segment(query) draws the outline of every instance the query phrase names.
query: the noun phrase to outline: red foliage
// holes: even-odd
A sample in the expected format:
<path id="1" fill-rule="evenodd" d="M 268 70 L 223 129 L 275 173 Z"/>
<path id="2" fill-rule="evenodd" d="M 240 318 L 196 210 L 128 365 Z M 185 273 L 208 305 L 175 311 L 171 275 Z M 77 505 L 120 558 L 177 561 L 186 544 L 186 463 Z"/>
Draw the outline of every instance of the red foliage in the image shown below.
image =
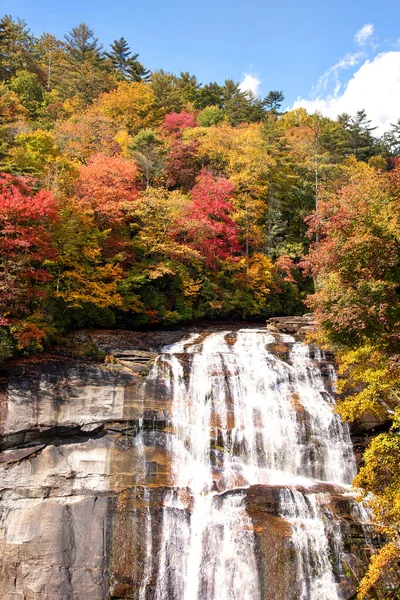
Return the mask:
<path id="1" fill-rule="evenodd" d="M 328 331 L 345 340 L 371 336 L 375 339 L 380 335 L 385 337 L 386 342 L 398 343 L 398 329 L 399 300 L 396 290 L 400 265 L 398 235 L 400 220 L 400 170 L 396 169 L 388 173 L 375 171 L 360 163 L 355 168 L 349 181 L 337 192 L 322 191 L 317 213 L 309 219 L 310 237 L 318 233 L 319 239 L 312 247 L 303 264 L 325 285 L 319 285 L 314 295 L 308 298 L 308 305 L 314 310 L 318 322 Z"/>
<path id="2" fill-rule="evenodd" d="M 234 184 L 227 178 L 215 178 L 210 172 L 202 171 L 197 183 L 191 192 L 192 203 L 191 208 L 186 218 L 189 239 L 191 246 L 197 250 L 205 257 L 207 265 L 215 266 L 217 258 L 222 259 L 227 259 L 233 254 L 239 252 L 240 248 L 238 237 L 238 227 L 231 217 L 234 206 L 230 200 L 233 196 L 235 189 Z"/>
<path id="3" fill-rule="evenodd" d="M 56 253 L 51 234 L 51 226 L 58 218 L 58 208 L 49 191 L 42 190 L 36 194 L 33 193 L 26 178 L 17 178 L 0 172 L 0 308 L 3 313 L 24 313 L 30 300 L 43 296 L 45 292 L 42 284 L 48 282 L 52 277 L 45 267 L 45 261 L 55 259 Z"/>
<path id="4" fill-rule="evenodd" d="M 82 166 L 80 170 L 80 175 L 77 185 L 78 198 L 83 204 L 88 206 L 94 211 L 96 219 L 100 225 L 115 224 L 124 220 L 123 205 L 136 200 L 139 192 L 138 170 L 135 164 L 118 156 L 108 157 L 102 154 L 97 154 L 92 157 L 88 165 Z"/>
<path id="5" fill-rule="evenodd" d="M 293 261 L 290 257 L 286 255 L 282 255 L 277 259 L 275 263 L 275 267 L 283 278 L 282 280 L 293 283 L 297 283 L 293 275 L 296 270 L 296 266 Z"/>
<path id="6" fill-rule="evenodd" d="M 170 188 L 177 188 L 181 187 L 185 190 L 189 190 L 194 184 L 200 170 L 200 162 L 198 158 L 198 152 L 199 142 L 196 140 L 186 143 L 178 139 L 174 143 L 169 154 L 167 163 L 165 167 L 165 172 L 167 176 L 167 186 Z"/>
<path id="7" fill-rule="evenodd" d="M 177 137 L 180 137 L 181 133 L 185 128 L 192 127 L 196 127 L 196 122 L 194 118 L 190 113 L 184 112 L 177 113 L 173 112 L 166 115 L 162 126 L 166 132 Z"/>

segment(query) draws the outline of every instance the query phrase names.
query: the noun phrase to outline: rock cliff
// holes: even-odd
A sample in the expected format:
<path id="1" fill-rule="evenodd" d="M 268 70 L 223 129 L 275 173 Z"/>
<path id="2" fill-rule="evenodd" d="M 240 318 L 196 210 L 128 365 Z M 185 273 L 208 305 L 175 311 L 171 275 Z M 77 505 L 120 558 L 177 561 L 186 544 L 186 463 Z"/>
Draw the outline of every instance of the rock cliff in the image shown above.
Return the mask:
<path id="1" fill-rule="evenodd" d="M 170 472 L 171 463 L 166 441 L 171 432 L 168 424 L 171 399 L 165 386 L 147 382 L 144 376 L 161 346 L 177 341 L 184 333 L 170 332 L 146 334 L 93 332 L 90 339 L 107 358 L 105 363 L 53 355 L 34 361 L 21 361 L 3 368 L 0 396 L 0 482 L 0 598 L 10 600 L 62 600 L 139 599 L 139 589 L 149 542 L 156 546 L 160 533 L 163 497 L 171 481 Z M 290 528 L 278 510 L 273 486 L 252 486 L 245 492 L 247 510 L 255 526 L 257 551 L 265 600 L 297 600 L 289 568 L 295 551 L 290 536 Z M 336 569 L 343 599 L 349 600 L 355 594 L 355 584 L 365 569 L 369 553 L 365 543 L 365 531 L 342 496 L 329 489 L 329 501 L 324 508 L 327 520 L 335 513 L 344 535 L 345 543 L 341 551 L 342 563 Z M 158 557 L 155 553 L 145 600 L 151 600 Z M 284 358 L 286 351 L 283 341 L 276 350 Z M 133 443 L 138 435 L 142 435 L 141 444 Z M 145 529 L 150 515 L 152 530 Z M 85 344 L 85 336 L 76 342 Z M 186 510 L 190 513 L 190 497 Z M 145 530 L 152 540 L 143 536 Z"/>

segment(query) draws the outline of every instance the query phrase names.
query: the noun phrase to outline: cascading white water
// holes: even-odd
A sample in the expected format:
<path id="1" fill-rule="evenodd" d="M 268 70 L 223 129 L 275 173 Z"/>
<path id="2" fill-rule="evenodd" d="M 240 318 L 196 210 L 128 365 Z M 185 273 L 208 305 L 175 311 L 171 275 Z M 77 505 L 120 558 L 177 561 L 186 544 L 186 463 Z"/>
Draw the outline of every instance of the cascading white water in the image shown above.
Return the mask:
<path id="1" fill-rule="evenodd" d="M 242 330 L 197 334 L 168 348 L 156 361 L 148 380 L 163 380 L 172 398 L 171 427 L 173 432 L 168 441 L 172 462 L 171 489 L 164 499 L 162 534 L 158 551 L 159 561 L 154 600 L 261 600 L 261 590 L 255 554 L 253 525 L 245 509 L 246 488 L 253 484 L 274 485 L 278 491 L 280 512 L 292 528 L 292 542 L 296 550 L 296 574 L 299 600 L 334 600 L 338 597 L 330 560 L 330 551 L 319 495 L 310 489 L 319 481 L 347 486 L 356 472 L 348 429 L 333 412 L 334 400 L 325 387 L 320 371 L 311 357 L 309 348 L 285 336 L 284 341 L 292 344 L 289 363 L 279 359 L 269 350 L 276 338 L 263 330 Z M 140 599 L 144 600 L 150 571 L 146 561 Z"/>

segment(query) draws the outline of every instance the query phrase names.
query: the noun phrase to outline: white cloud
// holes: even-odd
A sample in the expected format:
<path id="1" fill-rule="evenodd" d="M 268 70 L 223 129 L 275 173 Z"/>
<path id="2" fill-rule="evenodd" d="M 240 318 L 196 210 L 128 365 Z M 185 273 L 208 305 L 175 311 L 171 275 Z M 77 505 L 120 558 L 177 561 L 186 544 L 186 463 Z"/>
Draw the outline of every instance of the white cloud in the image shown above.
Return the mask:
<path id="1" fill-rule="evenodd" d="M 319 79 L 317 84 L 313 90 L 315 94 L 321 91 L 326 91 L 331 80 L 333 78 L 334 86 L 334 97 L 338 94 L 342 86 L 339 77 L 340 71 L 356 66 L 364 55 L 362 52 L 358 52 L 351 54 L 347 54 L 340 60 L 326 71 Z"/>
<path id="2" fill-rule="evenodd" d="M 374 32 L 374 28 L 373 24 L 365 24 L 360 30 L 355 33 L 354 39 L 357 45 L 361 46 L 365 45 L 367 41 L 371 38 Z"/>
<path id="3" fill-rule="evenodd" d="M 376 134 L 380 134 L 389 129 L 391 123 L 397 122 L 400 117 L 400 51 L 390 51 L 378 54 L 373 60 L 366 60 L 353 75 L 340 95 L 335 94 L 308 100 L 299 98 L 294 104 L 292 108 L 305 107 L 308 112 L 312 113 L 317 111 L 331 118 L 336 118 L 338 114 L 345 112 L 351 115 L 364 108 L 373 125 L 377 126 Z"/>
<path id="4" fill-rule="evenodd" d="M 261 84 L 261 81 L 257 75 L 250 73 L 245 73 L 239 87 L 241 91 L 249 91 L 256 95 L 258 94 L 258 91 Z"/>

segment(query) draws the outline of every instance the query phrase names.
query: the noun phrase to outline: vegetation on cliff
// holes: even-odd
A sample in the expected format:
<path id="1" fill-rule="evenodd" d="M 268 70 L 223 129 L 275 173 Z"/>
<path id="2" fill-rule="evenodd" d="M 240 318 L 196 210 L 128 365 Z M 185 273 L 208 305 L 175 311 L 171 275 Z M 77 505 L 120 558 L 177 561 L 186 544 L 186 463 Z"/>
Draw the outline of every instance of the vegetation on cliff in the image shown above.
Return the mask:
<path id="1" fill-rule="evenodd" d="M 339 412 L 345 420 L 353 421 L 368 413 L 393 425 L 375 438 L 364 455 L 364 464 L 354 482 L 364 493 L 375 517 L 376 524 L 389 542 L 373 557 L 369 571 L 360 586 L 359 599 L 365 598 L 382 577 L 386 587 L 385 598 L 398 598 L 398 583 L 390 586 L 390 574 L 396 571 L 398 576 L 400 509 L 400 439 L 399 435 L 400 415 L 399 403 L 400 393 L 400 169 L 385 172 L 362 163 L 349 163 L 343 173 L 343 179 L 337 189 L 322 192 L 318 208 L 310 220 L 310 232 L 320 240 L 314 244 L 305 260 L 316 279 L 316 291 L 307 301 L 314 310 L 319 327 L 319 341 L 334 349 L 338 357 L 342 376 L 338 386 L 345 398 L 339 405 Z"/>

